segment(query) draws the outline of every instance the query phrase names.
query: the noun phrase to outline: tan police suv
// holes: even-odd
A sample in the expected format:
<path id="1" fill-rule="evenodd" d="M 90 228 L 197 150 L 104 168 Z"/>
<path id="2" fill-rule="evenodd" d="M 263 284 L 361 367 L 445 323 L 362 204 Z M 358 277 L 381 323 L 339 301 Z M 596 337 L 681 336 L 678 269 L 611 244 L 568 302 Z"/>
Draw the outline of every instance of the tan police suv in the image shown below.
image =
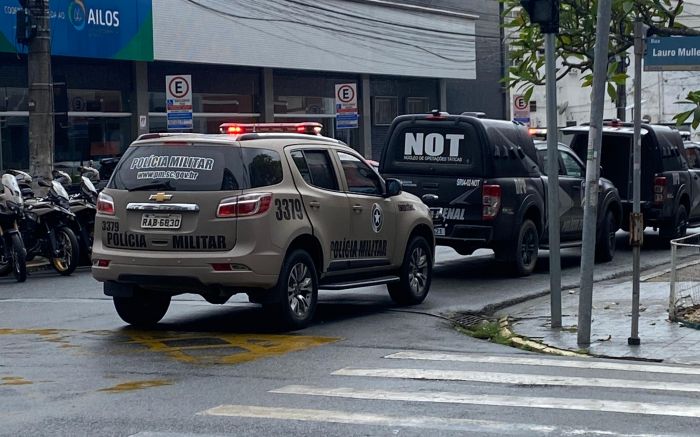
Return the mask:
<path id="1" fill-rule="evenodd" d="M 387 284 L 391 298 L 399 304 L 418 304 L 426 298 L 431 282 L 434 248 L 433 228 L 429 210 L 416 196 L 403 192 L 399 180 L 383 180 L 357 152 L 339 141 L 318 135 L 305 134 L 309 124 L 281 124 L 273 125 L 222 125 L 223 135 L 179 134 L 144 134 L 128 148 L 104 191 L 99 196 L 92 261 L 92 275 L 104 284 L 104 294 L 112 296 L 117 313 L 128 324 L 144 326 L 155 324 L 166 314 L 172 296 L 185 293 L 199 294 L 210 303 L 223 304 L 235 293 L 246 293 L 251 302 L 263 304 L 276 323 L 293 330 L 308 325 L 315 314 L 319 288 L 332 290 Z"/>

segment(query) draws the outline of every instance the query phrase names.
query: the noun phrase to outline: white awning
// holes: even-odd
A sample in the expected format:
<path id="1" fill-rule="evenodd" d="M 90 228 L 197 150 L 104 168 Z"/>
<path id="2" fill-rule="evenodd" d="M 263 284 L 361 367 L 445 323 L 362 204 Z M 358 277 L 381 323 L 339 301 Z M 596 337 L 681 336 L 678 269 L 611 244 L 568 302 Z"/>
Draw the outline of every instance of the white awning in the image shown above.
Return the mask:
<path id="1" fill-rule="evenodd" d="M 426 8 L 392 7 L 390 2 L 366 2 L 335 0 L 319 2 L 307 0 L 153 0 L 154 26 L 154 55 L 157 60 L 326 71 L 462 79 L 475 79 L 475 17 L 464 14 L 452 14 Z"/>

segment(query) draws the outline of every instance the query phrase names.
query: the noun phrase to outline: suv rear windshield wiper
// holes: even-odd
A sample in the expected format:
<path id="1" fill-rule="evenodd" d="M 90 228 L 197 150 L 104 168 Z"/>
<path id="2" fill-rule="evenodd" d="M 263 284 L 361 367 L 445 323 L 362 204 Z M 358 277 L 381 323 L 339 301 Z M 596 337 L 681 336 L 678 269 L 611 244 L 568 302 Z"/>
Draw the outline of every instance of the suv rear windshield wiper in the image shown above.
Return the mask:
<path id="1" fill-rule="evenodd" d="M 127 188 L 128 192 L 134 191 L 154 189 L 160 189 L 158 188 L 166 189 L 172 191 L 176 191 L 176 188 L 172 186 L 170 180 L 164 181 L 158 181 L 142 184 Z"/>

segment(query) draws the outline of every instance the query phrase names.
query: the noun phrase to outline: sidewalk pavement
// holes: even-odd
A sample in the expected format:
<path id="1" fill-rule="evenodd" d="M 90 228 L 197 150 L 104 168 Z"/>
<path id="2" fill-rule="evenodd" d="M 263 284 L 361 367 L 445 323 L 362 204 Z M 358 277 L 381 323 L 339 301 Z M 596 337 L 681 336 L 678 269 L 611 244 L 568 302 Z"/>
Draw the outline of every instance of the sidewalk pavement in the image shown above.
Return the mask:
<path id="1" fill-rule="evenodd" d="M 591 336 L 591 345 L 587 348 L 581 348 L 577 343 L 577 333 L 579 289 L 562 291 L 562 328 L 550 329 L 550 297 L 545 296 L 497 311 L 499 317 L 509 316 L 510 327 L 514 334 L 554 348 L 587 353 L 596 356 L 669 362 L 687 364 L 700 364 L 700 330 L 684 326 L 679 323 L 668 321 L 668 306 L 670 287 L 668 270 L 641 276 L 640 291 L 639 346 L 628 346 L 627 341 L 631 331 L 632 278 L 617 279 L 594 284 Z M 691 269 L 694 276 L 700 270 L 696 264 L 686 267 L 686 276 Z M 700 282 L 700 276 L 693 280 Z"/>

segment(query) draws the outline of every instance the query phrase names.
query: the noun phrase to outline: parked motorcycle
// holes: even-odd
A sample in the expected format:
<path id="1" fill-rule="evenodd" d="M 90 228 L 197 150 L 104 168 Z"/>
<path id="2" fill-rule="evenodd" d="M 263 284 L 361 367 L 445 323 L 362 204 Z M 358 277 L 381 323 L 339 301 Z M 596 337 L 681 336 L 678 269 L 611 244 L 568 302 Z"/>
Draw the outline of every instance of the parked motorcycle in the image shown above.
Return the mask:
<path id="1" fill-rule="evenodd" d="M 27 173 L 15 171 L 9 171 L 14 174 L 20 173 L 21 178 L 20 187 L 24 196 L 25 204 L 25 219 L 20 222 L 20 229 L 27 251 L 27 261 L 31 261 L 35 256 L 44 256 L 49 260 L 53 268 L 60 274 L 66 276 L 71 274 L 77 266 L 79 261 L 79 244 L 76 236 L 72 228 L 75 224 L 75 214 L 70 211 L 70 199 L 64 187 L 56 180 L 49 181 L 42 179 L 38 180 L 39 185 L 49 189 L 46 197 L 36 198 L 31 187 L 32 178 Z"/>
<path id="2" fill-rule="evenodd" d="M 96 205 L 98 193 L 91 179 L 99 180 L 99 172 L 94 168 L 80 166 L 79 170 L 81 174 L 81 180 L 78 194 L 70 195 L 70 210 L 74 213 L 76 218 L 74 230 L 77 234 L 80 246 L 80 253 L 84 263 L 90 264 L 90 256 L 92 248 L 94 229 L 96 210 Z"/>
<path id="3" fill-rule="evenodd" d="M 2 192 L 0 192 L 0 276 L 8 275 L 11 269 L 17 282 L 24 282 L 27 278 L 26 255 L 26 250 L 19 229 L 19 222 L 23 216 L 23 200 L 20 188 L 15 177 L 11 174 L 4 174 L 1 179 L 2 183 Z"/>

